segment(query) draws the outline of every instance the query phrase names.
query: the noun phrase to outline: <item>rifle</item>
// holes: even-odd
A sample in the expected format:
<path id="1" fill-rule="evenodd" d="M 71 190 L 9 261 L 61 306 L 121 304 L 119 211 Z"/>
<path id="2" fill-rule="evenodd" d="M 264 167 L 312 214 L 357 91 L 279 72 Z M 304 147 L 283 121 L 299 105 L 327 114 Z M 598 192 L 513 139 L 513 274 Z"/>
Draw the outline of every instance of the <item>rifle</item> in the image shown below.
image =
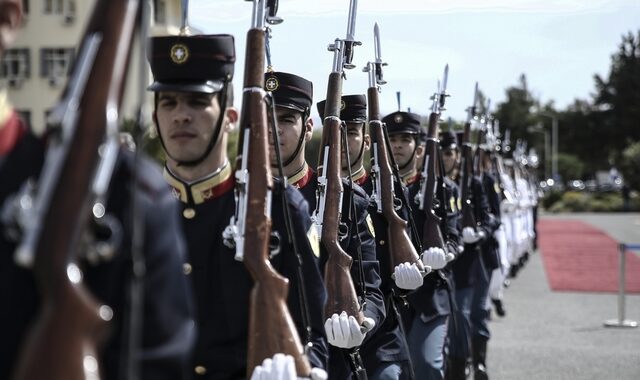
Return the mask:
<path id="1" fill-rule="evenodd" d="M 448 64 L 444 72 L 442 90 L 438 84 L 438 89 L 432 97 L 432 111 L 429 117 L 427 137 L 423 170 L 421 178 L 420 189 L 418 200 L 419 209 L 423 211 L 425 215 L 422 238 L 423 246 L 427 248 L 434 247 L 444 249 L 445 243 L 441 228 L 442 219 L 435 214 L 433 209 L 437 183 L 436 176 L 438 157 L 438 143 L 437 136 L 438 124 L 442 111 L 445 110 L 444 106 L 447 95 L 446 90 L 448 75 Z"/>
<path id="2" fill-rule="evenodd" d="M 271 201 L 273 184 L 268 149 L 268 131 L 266 94 L 264 87 L 266 24 L 276 24 L 283 21 L 275 16 L 279 5 L 277 0 L 253 0 L 253 14 L 251 28 L 247 34 L 242 105 L 240 119 L 240 134 L 236 164 L 236 195 L 237 205 L 236 214 L 232 220 L 237 260 L 243 261 L 255 282 L 250 294 L 248 347 L 247 356 L 247 378 L 251 377 L 254 368 L 278 352 L 291 355 L 295 360 L 297 374 L 304 377 L 310 375 L 311 369 L 287 305 L 289 281 L 275 270 L 269 261 L 271 229 Z"/>
<path id="3" fill-rule="evenodd" d="M 344 310 L 349 316 L 354 316 L 359 324 L 363 323 L 364 317 L 350 273 L 352 259 L 342 248 L 339 243 L 339 235 L 344 236 L 346 226 L 340 223 L 343 195 L 343 189 L 341 177 L 341 154 L 342 150 L 341 135 L 342 122 L 339 118 L 342 88 L 342 79 L 345 68 L 352 68 L 353 47 L 361 43 L 354 40 L 355 23 L 357 0 L 351 0 L 349 14 L 347 36 L 344 40 L 337 38 L 328 50 L 334 52 L 333 68 L 329 76 L 323 124 L 322 139 L 318 170 L 318 197 L 317 208 L 314 214 L 314 221 L 319 231 L 321 246 L 328 256 L 325 269 L 325 284 L 327 288 L 328 297 L 324 312 L 326 318 L 330 318 L 334 314 L 339 314 Z"/>
<path id="4" fill-rule="evenodd" d="M 368 63 L 364 70 L 369 76 L 369 87 L 367 92 L 369 125 L 372 145 L 372 164 L 371 171 L 373 187 L 372 197 L 377 207 L 377 212 L 382 214 L 387 223 L 387 234 L 389 242 L 389 250 L 392 273 L 395 267 L 402 263 L 408 263 L 415 264 L 422 274 L 426 275 L 425 269 L 407 232 L 408 223 L 397 214 L 396 206 L 399 202 L 395 195 L 393 175 L 389 158 L 389 149 L 385 140 L 385 127 L 380 119 L 379 102 L 378 93 L 381 85 L 386 83 L 383 79 L 382 66 L 386 65 L 381 58 L 379 35 L 379 30 L 377 22 L 374 27 L 375 61 Z"/>
<path id="5" fill-rule="evenodd" d="M 471 124 L 475 119 L 476 106 L 479 94 L 477 81 L 475 87 L 473 105 L 467 109 L 468 115 L 467 120 L 464 126 L 463 138 L 461 142 L 462 147 L 461 170 L 460 180 L 462 209 L 462 227 L 471 227 L 475 229 L 476 223 L 474 211 L 474 207 L 470 199 L 470 194 L 471 178 L 473 174 L 473 153 L 470 141 L 470 136 Z"/>
<path id="6" fill-rule="evenodd" d="M 92 203 L 93 218 L 98 221 L 104 217 L 106 193 L 118 152 L 117 129 L 118 115 L 140 3 L 136 0 L 101 1 L 95 5 L 90 21 L 82 39 L 78 58 L 61 100 L 49 120 L 52 133 L 38 192 L 26 225 L 24 237 L 15 254 L 16 261 L 22 266 L 33 266 L 35 278 L 42 297 L 40 311 L 22 349 L 13 378 L 22 380 L 41 379 L 75 379 L 99 378 L 100 369 L 97 354 L 98 343 L 104 335 L 112 312 L 108 306 L 99 304 L 83 285 L 81 272 L 76 263 L 80 237 L 89 219 L 89 208 Z M 101 145 L 103 154 L 98 154 Z"/>

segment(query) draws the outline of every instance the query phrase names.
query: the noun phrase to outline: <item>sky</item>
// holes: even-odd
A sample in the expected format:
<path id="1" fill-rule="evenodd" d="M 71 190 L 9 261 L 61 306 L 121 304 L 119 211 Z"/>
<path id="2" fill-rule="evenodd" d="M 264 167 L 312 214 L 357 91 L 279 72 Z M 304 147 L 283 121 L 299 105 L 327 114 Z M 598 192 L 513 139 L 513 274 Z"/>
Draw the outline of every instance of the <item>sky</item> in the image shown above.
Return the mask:
<path id="1" fill-rule="evenodd" d="M 366 94 L 368 78 L 361 68 L 374 59 L 373 28 L 376 21 L 380 27 L 382 59 L 388 63 L 383 73 L 387 82 L 381 89 L 380 106 L 383 115 L 397 110 L 396 92 L 401 91 L 401 108 L 424 115 L 429 113 L 431 104 L 429 97 L 435 92 L 445 64 L 449 64 L 448 97 L 443 117 L 463 121 L 466 117 L 466 109 L 473 100 L 473 91 L 476 80 L 483 92 L 494 103 L 505 101 L 505 88 L 517 85 L 521 74 L 526 75 L 530 92 L 543 103 L 553 101 L 557 109 L 564 109 L 576 99 L 590 100 L 594 89 L 594 74 L 607 77 L 613 53 L 617 52 L 623 34 L 630 32 L 637 34 L 640 29 L 640 1 L 634 0 L 392 0 L 359 0 L 358 5 L 355 38 L 363 43 L 355 49 L 354 62 L 357 67 L 347 71 L 342 94 Z M 327 78 L 332 68 L 333 55 L 326 47 L 337 38 L 345 38 L 349 5 L 349 0 L 280 0 L 278 14 L 285 22 L 272 27 L 271 52 L 274 70 L 294 73 L 310 80 L 314 83 L 314 103 L 325 99 Z M 246 34 L 251 25 L 252 2 L 237 0 L 191 0 L 189 7 L 189 24 L 205 33 L 226 33 L 234 35 L 237 59 L 235 70 L 236 106 L 240 103 Z M 317 116 L 315 105 L 312 115 Z"/>

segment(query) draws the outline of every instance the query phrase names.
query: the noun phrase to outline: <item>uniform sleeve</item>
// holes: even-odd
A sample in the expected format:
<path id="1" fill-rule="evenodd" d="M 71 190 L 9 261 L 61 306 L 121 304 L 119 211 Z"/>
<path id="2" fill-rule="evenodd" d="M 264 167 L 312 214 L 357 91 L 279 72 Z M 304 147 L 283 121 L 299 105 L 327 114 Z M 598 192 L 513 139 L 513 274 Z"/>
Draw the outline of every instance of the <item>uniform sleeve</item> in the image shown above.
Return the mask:
<path id="1" fill-rule="evenodd" d="M 366 307 L 364 311 L 365 316 L 371 318 L 375 321 L 375 326 L 373 330 L 368 333 L 367 338 L 373 336 L 378 327 L 382 324 L 386 314 L 384 302 L 384 297 L 381 288 L 380 265 L 377 259 L 375 241 L 371 231 L 371 226 L 369 216 L 367 209 L 368 203 L 365 198 L 356 197 L 354 201 L 357 218 L 357 235 L 353 225 L 350 234 L 350 241 L 346 251 L 354 260 L 351 269 L 351 275 L 358 293 L 360 286 L 360 276 L 359 272 L 357 248 L 360 246 L 362 257 L 362 267 L 364 274 L 364 286 L 366 293 Z"/>
<path id="2" fill-rule="evenodd" d="M 499 226 L 499 221 L 491 214 L 488 200 L 481 181 L 478 177 L 473 177 L 472 185 L 473 193 L 473 198 L 476 220 L 479 229 L 485 233 L 485 237 L 477 244 L 482 244 L 486 239 L 492 236 L 494 232 Z"/>
<path id="3" fill-rule="evenodd" d="M 142 379 L 182 379 L 195 338 L 194 310 L 189 284 L 183 270 L 184 257 L 186 250 L 179 223 L 177 206 L 167 190 L 158 200 L 140 196 L 138 201 L 141 208 L 145 210 L 144 250 L 146 262 L 146 270 L 143 287 L 143 320 L 142 347 L 140 353 Z"/>
<path id="4" fill-rule="evenodd" d="M 292 220 L 292 226 L 301 259 L 304 291 L 306 298 L 306 305 L 308 309 L 310 329 L 310 348 L 308 355 L 312 367 L 326 369 L 328 361 L 328 348 L 325 335 L 323 315 L 327 296 L 322 276 L 318 264 L 318 259 L 314 252 L 308 237 L 308 233 L 311 227 L 311 223 L 307 203 L 301 195 L 292 201 L 293 197 L 289 197 Z M 287 273 L 282 273 L 290 279 L 290 285 L 288 301 L 289 308 L 303 343 L 307 336 L 306 326 L 303 326 L 303 311 L 300 296 L 299 281 L 297 273 L 297 258 L 293 258 L 285 263 Z M 290 187 L 290 191 L 296 191 Z"/>
<path id="5" fill-rule="evenodd" d="M 487 175 L 482 178 L 484 178 L 484 188 L 486 192 L 488 202 L 490 211 L 495 218 L 499 219 L 500 213 L 500 198 L 499 193 L 495 190 L 498 189 L 495 177 L 491 175 Z"/>

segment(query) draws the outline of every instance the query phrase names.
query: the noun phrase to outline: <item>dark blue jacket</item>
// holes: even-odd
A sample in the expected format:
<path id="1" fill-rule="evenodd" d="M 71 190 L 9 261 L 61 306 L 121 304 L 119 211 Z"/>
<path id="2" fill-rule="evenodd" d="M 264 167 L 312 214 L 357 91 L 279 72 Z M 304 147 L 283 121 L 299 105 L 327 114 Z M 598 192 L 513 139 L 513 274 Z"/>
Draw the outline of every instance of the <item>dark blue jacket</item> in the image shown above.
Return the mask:
<path id="1" fill-rule="evenodd" d="M 347 223 L 349 233 L 348 238 L 341 242 L 342 247 L 352 258 L 351 275 L 357 293 L 361 296 L 361 288 L 365 289 L 366 294 L 365 298 L 366 304 L 364 315 L 374 320 L 376 324 L 373 330 L 368 333 L 361 349 L 362 358 L 367 357 L 373 348 L 366 343 L 374 336 L 385 318 L 385 308 L 383 296 L 381 289 L 380 266 L 376 256 L 376 248 L 374 239 L 370 230 L 367 207 L 369 203 L 367 195 L 358 185 L 354 184 L 353 190 L 348 185 L 347 181 L 343 180 L 344 191 L 342 209 L 342 221 Z M 329 379 L 345 379 L 349 377 L 350 370 L 343 353 L 340 349 L 330 346 Z M 316 205 L 317 174 L 313 173 L 311 180 L 300 190 L 309 203 L 309 210 L 314 210 Z M 349 222 L 349 194 L 353 191 L 356 216 L 356 220 Z M 362 267 L 364 274 L 364 278 L 360 279 L 357 249 L 360 245 L 362 257 Z M 321 253 L 320 266 L 323 273 L 327 257 Z M 354 233 L 357 228 L 358 234 Z"/>
<path id="2" fill-rule="evenodd" d="M 185 252 L 184 240 L 178 230 L 177 206 L 161 176 L 156 165 L 147 160 L 141 160 L 138 167 L 139 185 L 135 191 L 137 205 L 141 212 L 144 229 L 143 251 L 146 267 L 143 290 L 141 345 L 138 356 L 142 379 L 185 379 L 187 359 L 195 337 L 193 310 L 188 283 L 184 277 L 182 265 Z M 78 263 L 83 268 L 85 286 L 99 302 L 109 305 L 114 313 L 110 322 L 108 339 L 104 343 L 99 359 L 104 379 L 123 378 L 121 374 L 128 345 L 127 323 L 130 311 L 131 245 L 129 212 L 131 208 L 130 192 L 134 162 L 131 152 L 122 151 L 118 159 L 112 179 L 107 205 L 107 214 L 113 215 L 123 227 L 124 237 L 120 249 L 114 257 L 89 263 L 80 258 Z M 16 363 L 20 345 L 39 310 L 41 300 L 31 271 L 16 265 L 13 259 L 16 242 L 0 234 L 0 301 L 3 305 L 0 311 L 0 378 L 6 379 Z M 37 177 L 43 161 L 43 148 L 41 143 L 28 134 L 3 161 L 0 167 L 0 205 L 29 177 Z"/>
<path id="3" fill-rule="evenodd" d="M 191 268 L 190 276 L 196 296 L 198 338 L 192 361 L 192 371 L 197 379 L 242 379 L 246 378 L 247 347 L 249 316 L 249 295 L 253 285 L 253 279 L 242 262 L 235 260 L 235 250 L 224 244 L 223 233 L 235 211 L 234 190 L 234 178 L 232 173 L 218 181 L 213 177 L 189 185 L 172 176 L 165 169 L 165 177 L 174 188 L 174 192 L 182 198 L 182 227 L 188 243 L 188 264 Z M 322 314 L 326 298 L 326 292 L 314 252 L 306 236 L 311 224 L 306 201 L 296 189 L 287 187 L 287 199 L 300 252 L 306 297 L 309 310 L 312 348 L 308 356 L 313 367 L 326 368 L 328 356 Z M 283 276 L 289 279 L 288 307 L 301 339 L 304 340 L 306 335 L 301 306 L 299 300 L 298 261 L 289 242 L 285 224 L 280 185 L 274 188 L 271 207 L 272 231 L 279 233 L 279 253 L 271 258 L 271 265 Z M 199 193 L 203 201 L 198 203 L 193 194 Z"/>

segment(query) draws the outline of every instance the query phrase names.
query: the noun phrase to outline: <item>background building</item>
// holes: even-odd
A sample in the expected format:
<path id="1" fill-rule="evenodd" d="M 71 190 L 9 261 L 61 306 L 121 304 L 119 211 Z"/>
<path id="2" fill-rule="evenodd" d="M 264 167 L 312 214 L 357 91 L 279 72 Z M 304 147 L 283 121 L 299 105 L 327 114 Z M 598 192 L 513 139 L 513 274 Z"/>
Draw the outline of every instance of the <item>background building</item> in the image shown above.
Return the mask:
<path id="1" fill-rule="evenodd" d="M 8 90 L 9 97 L 16 108 L 37 133 L 42 133 L 46 125 L 46 117 L 58 101 L 67 81 L 76 56 L 79 43 L 92 11 L 96 0 L 23 0 L 25 15 L 23 29 L 11 49 L 6 49 L 0 65 L 0 85 Z M 181 23 L 181 0 L 152 0 L 152 35 L 177 34 Z M 140 44 L 136 41 L 132 54 L 123 104 L 123 118 L 134 118 L 138 104 L 139 60 Z"/>

